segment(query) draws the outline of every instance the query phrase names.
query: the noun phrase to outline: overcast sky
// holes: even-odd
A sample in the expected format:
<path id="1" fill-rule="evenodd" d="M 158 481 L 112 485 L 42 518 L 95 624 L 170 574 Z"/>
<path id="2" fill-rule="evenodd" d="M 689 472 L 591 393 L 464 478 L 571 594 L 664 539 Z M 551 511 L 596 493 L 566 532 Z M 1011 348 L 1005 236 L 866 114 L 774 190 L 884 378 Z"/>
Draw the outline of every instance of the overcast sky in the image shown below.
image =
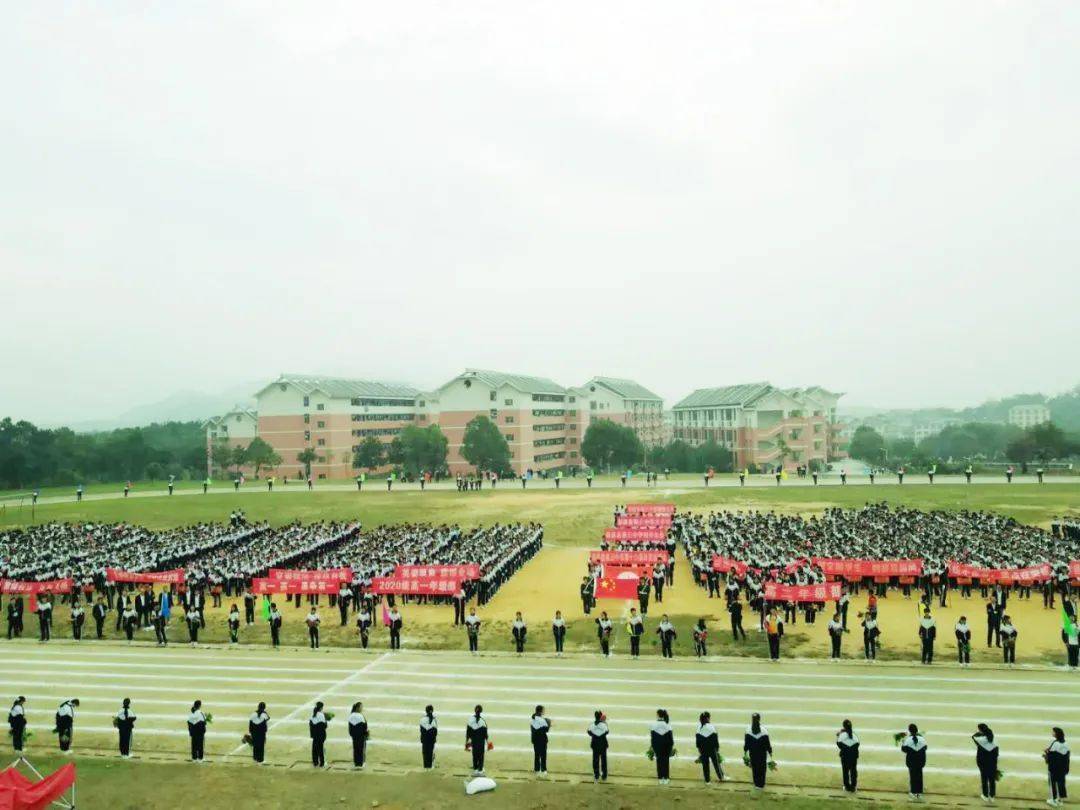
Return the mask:
<path id="1" fill-rule="evenodd" d="M 212 392 L 290 371 L 399 380 L 433 387 L 468 365 L 537 374 L 575 385 L 595 374 L 633 377 L 673 401 L 698 387 L 762 380 L 846 391 L 848 405 L 962 405 L 1017 391 L 1059 391 L 1080 381 L 1080 47 L 1080 4 L 1027 2 L 677 3 L 578 2 L 58 3 L 0 3 L 0 329 L 3 335 L 0 413 L 45 422 L 102 418 L 184 389 Z"/>

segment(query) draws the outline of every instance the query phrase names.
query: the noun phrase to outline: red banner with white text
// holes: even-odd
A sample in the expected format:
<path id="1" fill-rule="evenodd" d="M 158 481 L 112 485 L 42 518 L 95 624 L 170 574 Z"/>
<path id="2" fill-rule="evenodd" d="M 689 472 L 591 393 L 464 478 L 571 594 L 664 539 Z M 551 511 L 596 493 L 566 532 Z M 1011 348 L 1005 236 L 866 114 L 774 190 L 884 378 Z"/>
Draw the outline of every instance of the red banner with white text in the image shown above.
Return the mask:
<path id="1" fill-rule="evenodd" d="M 1071 580 L 1080 580 L 1080 560 L 1075 561 L 1070 561 L 1069 566 L 1069 576 Z"/>
<path id="2" fill-rule="evenodd" d="M 480 565 L 475 563 L 469 563 L 456 565 L 438 564 L 426 565 L 400 564 L 395 567 L 393 577 L 401 579 L 424 578 L 434 577 L 440 579 L 475 580 L 480 579 Z"/>
<path id="3" fill-rule="evenodd" d="M 269 569 L 267 578 L 272 580 L 287 581 L 303 580 L 308 581 L 316 581 L 331 580 L 338 585 L 342 582 L 351 582 L 353 578 L 352 568 L 346 567 L 310 570 L 273 568 Z"/>
<path id="4" fill-rule="evenodd" d="M 866 577 L 921 576 L 923 568 L 923 559 L 880 560 L 856 559 L 812 558 L 811 562 L 820 568 L 826 576 Z"/>
<path id="5" fill-rule="evenodd" d="M 951 577 L 973 579 L 977 578 L 981 581 L 1011 581 L 1027 583 L 1043 581 L 1052 577 L 1052 571 L 1049 564 L 1019 568 L 990 568 L 959 563 L 951 560 L 948 564 L 948 575 Z"/>
<path id="6" fill-rule="evenodd" d="M 459 591 L 462 583 L 458 578 L 433 577 L 411 577 L 407 578 L 391 577 L 372 577 L 370 592 L 376 594 L 422 595 L 441 596 L 452 596 Z"/>
<path id="7" fill-rule="evenodd" d="M 644 529 L 606 528 L 604 534 L 604 540 L 611 544 L 665 544 L 667 535 L 666 530 L 653 528 Z"/>
<path id="8" fill-rule="evenodd" d="M 341 582 L 335 579 L 286 579 L 252 578 L 252 592 L 257 595 L 284 594 L 288 595 L 301 594 L 312 594 L 333 595 L 339 593 Z"/>
<path id="9" fill-rule="evenodd" d="M 737 578 L 744 577 L 748 569 L 748 565 L 740 561 L 720 556 L 715 554 L 712 558 L 712 570 L 721 573 L 726 573 L 733 570 Z"/>
<path id="10" fill-rule="evenodd" d="M 766 582 L 764 588 L 764 598 L 769 601 L 816 602 L 834 601 L 839 599 L 842 589 L 841 583 L 837 582 L 824 583 L 811 585 L 786 585 L 773 582 Z"/>
<path id="11" fill-rule="evenodd" d="M 674 515 L 676 508 L 674 503 L 632 503 L 625 506 L 626 515 Z"/>
<path id="12" fill-rule="evenodd" d="M 628 529 L 661 529 L 666 530 L 670 528 L 672 522 L 670 517 L 665 515 L 640 515 L 636 516 L 620 515 L 616 519 L 616 527 Z"/>
<path id="13" fill-rule="evenodd" d="M 58 594 L 67 594 L 71 592 L 74 586 L 74 581 L 70 578 L 44 581 L 22 581 L 7 579 L 0 579 L 0 593 L 15 595 L 28 595 L 28 610 L 32 613 L 37 611 L 36 596 L 41 593 Z"/>
<path id="14" fill-rule="evenodd" d="M 106 580 L 110 583 L 153 583 L 180 584 L 185 582 L 185 569 L 176 569 L 158 572 L 134 572 L 111 568 L 106 568 Z"/>
<path id="15" fill-rule="evenodd" d="M 652 567 L 657 561 L 666 565 L 670 556 L 666 550 L 653 550 L 603 551 L 590 551 L 590 562 L 594 564 L 622 566 L 627 567 Z"/>

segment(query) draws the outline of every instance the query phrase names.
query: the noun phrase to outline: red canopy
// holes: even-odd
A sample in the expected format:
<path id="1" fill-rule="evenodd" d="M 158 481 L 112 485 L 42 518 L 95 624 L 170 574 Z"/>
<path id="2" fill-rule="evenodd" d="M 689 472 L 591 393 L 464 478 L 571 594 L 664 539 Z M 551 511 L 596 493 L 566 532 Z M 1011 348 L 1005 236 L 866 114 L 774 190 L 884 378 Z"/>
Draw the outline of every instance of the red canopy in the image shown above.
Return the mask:
<path id="1" fill-rule="evenodd" d="M 37 782 L 33 782 L 14 767 L 10 767 L 0 773 L 0 810 L 42 810 L 58 798 L 74 784 L 76 776 L 75 764 L 68 763 L 50 775 Z"/>

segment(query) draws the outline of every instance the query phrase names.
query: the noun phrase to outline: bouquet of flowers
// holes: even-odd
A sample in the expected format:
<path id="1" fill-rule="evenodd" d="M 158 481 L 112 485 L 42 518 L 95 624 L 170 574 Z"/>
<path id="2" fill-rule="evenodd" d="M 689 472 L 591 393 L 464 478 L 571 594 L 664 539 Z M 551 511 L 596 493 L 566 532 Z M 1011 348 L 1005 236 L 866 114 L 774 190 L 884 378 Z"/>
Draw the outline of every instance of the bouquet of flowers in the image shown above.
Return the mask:
<path id="1" fill-rule="evenodd" d="M 1001 781 L 1004 777 L 1005 776 L 1003 772 L 999 769 L 995 771 L 995 781 Z"/>
<path id="2" fill-rule="evenodd" d="M 335 713 L 333 712 L 324 712 L 324 715 L 327 721 L 328 722 L 332 721 L 335 717 Z"/>
<path id="3" fill-rule="evenodd" d="M 213 721 L 213 714 L 211 713 L 205 713 L 205 722 L 210 725 Z"/>
<path id="4" fill-rule="evenodd" d="M 113 716 L 112 721 L 112 726 L 115 728 L 119 728 L 119 719 Z"/>
<path id="5" fill-rule="evenodd" d="M 750 767 L 750 757 L 748 753 L 744 752 L 742 759 L 744 766 Z"/>
<path id="6" fill-rule="evenodd" d="M 898 732 L 893 735 L 894 744 L 899 747 L 903 739 L 907 736 L 907 732 Z"/>
<path id="7" fill-rule="evenodd" d="M 493 750 L 494 746 L 493 742 L 489 739 L 487 742 L 487 750 L 489 751 Z"/>
<path id="8" fill-rule="evenodd" d="M 650 746 L 645 753 L 648 760 L 653 761 L 655 757 L 655 753 L 654 749 Z"/>
<path id="9" fill-rule="evenodd" d="M 769 759 L 768 764 L 767 762 L 767 767 L 769 771 L 774 771 L 778 769 L 778 764 L 774 759 Z"/>
<path id="10" fill-rule="evenodd" d="M 242 736 L 241 745 L 253 746 L 253 740 L 250 734 L 245 734 Z"/>

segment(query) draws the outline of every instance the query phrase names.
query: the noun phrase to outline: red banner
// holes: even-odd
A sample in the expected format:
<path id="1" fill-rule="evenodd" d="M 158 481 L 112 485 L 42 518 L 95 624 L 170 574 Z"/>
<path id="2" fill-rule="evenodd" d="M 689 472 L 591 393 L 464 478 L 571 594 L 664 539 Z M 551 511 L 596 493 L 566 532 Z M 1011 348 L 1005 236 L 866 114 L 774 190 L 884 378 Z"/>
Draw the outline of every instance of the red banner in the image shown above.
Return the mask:
<path id="1" fill-rule="evenodd" d="M 826 576 L 866 577 L 921 576 L 923 568 L 923 559 L 882 560 L 854 559 L 812 558 L 812 563 L 820 568 Z"/>
<path id="2" fill-rule="evenodd" d="M 1080 580 L 1080 560 L 1076 561 L 1070 561 L 1069 566 L 1069 577 L 1073 580 Z"/>
<path id="3" fill-rule="evenodd" d="M 353 578 L 353 570 L 349 567 L 311 570 L 273 568 L 269 569 L 267 579 L 283 581 L 300 580 L 314 581 L 331 580 L 340 585 L 341 582 L 351 582 Z"/>
<path id="4" fill-rule="evenodd" d="M 764 598 L 769 601 L 822 602 L 838 600 L 841 594 L 842 587 L 841 583 L 837 582 L 809 585 L 785 585 L 773 582 L 766 582 L 764 588 Z"/>
<path id="5" fill-rule="evenodd" d="M 106 580 L 111 583 L 155 583 L 178 584 L 185 582 L 185 569 L 176 569 L 158 572 L 133 572 L 112 568 L 106 568 Z"/>
<path id="6" fill-rule="evenodd" d="M 590 551 L 590 562 L 596 564 L 630 567 L 652 567 L 657 561 L 667 564 L 669 557 L 667 550 L 600 551 Z"/>
<path id="7" fill-rule="evenodd" d="M 717 572 L 724 573 L 734 570 L 736 577 L 740 578 L 744 577 L 748 569 L 748 564 L 736 560 L 716 555 L 712 556 L 712 569 Z"/>
<path id="8" fill-rule="evenodd" d="M 666 531 L 671 525 L 671 517 L 664 515 L 643 515 L 637 516 L 619 515 L 616 519 L 616 527 L 630 529 L 662 529 Z"/>
<path id="9" fill-rule="evenodd" d="M 451 596 L 459 591 L 462 582 L 455 578 L 427 577 L 423 578 L 415 577 L 404 578 L 394 577 L 373 577 L 370 589 L 373 594 L 386 594 Z"/>
<path id="10" fill-rule="evenodd" d="M 637 588 L 640 581 L 639 572 L 634 568 L 623 568 L 615 566 L 605 566 L 603 574 L 597 579 L 596 584 L 595 598 L 600 599 L 604 598 L 625 599 L 632 600 L 637 598 Z"/>
<path id="11" fill-rule="evenodd" d="M 1015 581 L 1028 583 L 1041 581 L 1051 578 L 1052 572 L 1050 565 L 1046 564 L 1021 568 L 1013 568 L 999 569 L 975 566 L 951 561 L 948 564 L 948 573 L 950 577 L 973 579 L 977 578 L 981 581 Z"/>
<path id="12" fill-rule="evenodd" d="M 632 503 L 626 505 L 625 510 L 627 515 L 674 515 L 676 508 L 674 503 Z"/>
<path id="13" fill-rule="evenodd" d="M 401 579 L 424 578 L 429 578 L 467 580 L 476 580 L 480 578 L 480 565 L 473 563 L 454 565 L 413 565 L 409 564 L 396 566 L 393 577 Z"/>
<path id="14" fill-rule="evenodd" d="M 649 543 L 662 544 L 666 543 L 666 530 L 653 528 L 645 529 L 606 528 L 604 534 L 604 540 L 609 543 L 640 544 L 645 544 Z"/>
<path id="15" fill-rule="evenodd" d="M 297 594 L 322 594 L 327 595 L 338 594 L 341 582 L 335 579 L 288 579 L 252 578 L 252 593 L 259 595 L 282 594 L 292 595 Z"/>
<path id="16" fill-rule="evenodd" d="M 0 593 L 20 595 L 35 595 L 39 593 L 61 594 L 70 593 L 73 588 L 75 582 L 70 578 L 56 580 L 40 581 L 22 581 L 6 579 L 0 579 Z"/>

